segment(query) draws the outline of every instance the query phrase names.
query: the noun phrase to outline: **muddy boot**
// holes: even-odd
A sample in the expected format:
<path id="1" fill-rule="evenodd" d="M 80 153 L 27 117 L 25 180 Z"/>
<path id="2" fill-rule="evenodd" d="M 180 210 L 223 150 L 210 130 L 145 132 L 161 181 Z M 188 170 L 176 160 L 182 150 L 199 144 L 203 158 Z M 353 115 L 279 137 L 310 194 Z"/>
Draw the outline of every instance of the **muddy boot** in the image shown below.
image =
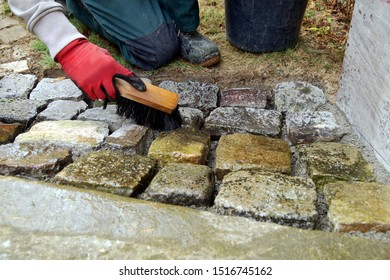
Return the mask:
<path id="1" fill-rule="evenodd" d="M 213 42 L 204 36 L 197 32 L 192 32 L 188 33 L 180 33 L 179 37 L 181 46 L 181 56 L 186 60 L 195 65 L 199 65 L 207 67 L 216 64 L 220 61 L 220 53 L 217 45 Z"/>

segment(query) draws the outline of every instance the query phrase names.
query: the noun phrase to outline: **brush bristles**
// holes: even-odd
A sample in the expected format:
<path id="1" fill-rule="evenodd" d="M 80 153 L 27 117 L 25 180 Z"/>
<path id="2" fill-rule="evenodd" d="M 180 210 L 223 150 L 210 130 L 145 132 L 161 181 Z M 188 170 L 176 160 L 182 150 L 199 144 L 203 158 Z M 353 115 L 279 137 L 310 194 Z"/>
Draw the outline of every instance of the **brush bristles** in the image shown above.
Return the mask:
<path id="1" fill-rule="evenodd" d="M 182 123 L 182 119 L 178 110 L 178 106 L 171 114 L 168 114 L 150 107 L 144 105 L 118 95 L 116 100 L 117 106 L 117 113 L 121 116 L 125 116 L 126 118 L 130 118 L 134 120 L 136 124 L 146 126 L 158 130 L 167 131 L 175 129 L 181 127 Z"/>

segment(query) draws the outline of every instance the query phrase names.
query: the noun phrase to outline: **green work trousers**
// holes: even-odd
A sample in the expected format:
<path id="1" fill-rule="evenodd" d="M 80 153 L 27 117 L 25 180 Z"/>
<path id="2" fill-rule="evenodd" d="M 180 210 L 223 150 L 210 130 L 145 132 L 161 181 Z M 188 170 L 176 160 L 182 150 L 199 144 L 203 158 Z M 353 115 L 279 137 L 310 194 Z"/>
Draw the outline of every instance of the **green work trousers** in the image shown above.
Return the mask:
<path id="1" fill-rule="evenodd" d="M 73 15 L 87 26 L 100 34 L 119 47 L 122 54 L 128 62 L 143 69 L 149 70 L 158 68 L 168 63 L 179 54 L 179 45 L 178 32 L 192 32 L 196 30 L 199 24 L 199 9 L 197 0 L 113 0 L 109 1 L 95 0 L 66 0 L 68 9 Z"/>

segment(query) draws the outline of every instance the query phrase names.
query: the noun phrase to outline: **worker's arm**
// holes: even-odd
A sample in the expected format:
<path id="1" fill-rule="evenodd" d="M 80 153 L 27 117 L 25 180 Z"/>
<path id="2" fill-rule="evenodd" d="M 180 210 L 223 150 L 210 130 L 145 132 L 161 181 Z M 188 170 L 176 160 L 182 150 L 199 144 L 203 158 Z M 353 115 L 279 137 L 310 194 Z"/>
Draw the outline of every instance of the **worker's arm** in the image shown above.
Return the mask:
<path id="1" fill-rule="evenodd" d="M 141 90 L 145 90 L 145 86 L 143 82 L 130 71 L 113 59 L 107 51 L 87 41 L 68 20 L 66 16 L 64 7 L 60 4 L 53 0 L 9 0 L 8 2 L 13 13 L 17 16 L 23 18 L 27 26 L 28 30 L 35 34 L 48 48 L 52 57 L 60 63 L 64 71 L 76 84 L 85 93 L 93 100 L 98 99 L 116 99 L 116 93 L 113 83 L 113 77 L 117 74 L 128 76 L 130 82 L 137 88 Z"/>
<path id="2" fill-rule="evenodd" d="M 48 48 L 53 59 L 64 47 L 74 40 L 79 38 L 83 38 L 84 36 L 78 32 L 76 28 L 70 23 L 64 14 L 65 10 L 63 6 L 53 0 L 32 0 L 28 1 L 22 0 L 9 0 L 8 2 L 11 9 L 16 16 L 23 18 L 29 31 L 35 34 Z"/>

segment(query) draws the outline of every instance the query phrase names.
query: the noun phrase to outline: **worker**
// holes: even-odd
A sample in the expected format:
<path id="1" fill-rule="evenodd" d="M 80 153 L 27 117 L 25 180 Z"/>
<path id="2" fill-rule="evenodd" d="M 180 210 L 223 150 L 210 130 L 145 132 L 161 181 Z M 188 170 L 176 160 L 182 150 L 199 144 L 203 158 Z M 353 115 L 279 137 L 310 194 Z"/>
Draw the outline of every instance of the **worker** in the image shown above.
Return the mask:
<path id="1" fill-rule="evenodd" d="M 112 43 L 119 47 L 121 53 L 129 63 L 142 69 L 149 70 L 155 69 L 167 64 L 179 55 L 190 63 L 207 67 L 219 63 L 220 55 L 217 45 L 196 31 L 199 24 L 199 8 L 197 0 L 113 0 L 109 1 L 95 0 L 69 0 L 65 1 L 43 0 L 9 0 L 8 4 L 15 15 L 23 18 L 29 31 L 33 33 L 47 46 L 52 57 L 61 64 L 63 70 L 90 99 L 115 100 L 116 92 L 112 77 L 119 75 L 126 78 L 135 87 L 140 90 L 146 90 L 144 83 L 131 71 L 127 69 L 114 60 L 107 51 L 88 41 L 69 21 L 66 15 L 67 10 L 89 28 L 103 36 Z"/>

